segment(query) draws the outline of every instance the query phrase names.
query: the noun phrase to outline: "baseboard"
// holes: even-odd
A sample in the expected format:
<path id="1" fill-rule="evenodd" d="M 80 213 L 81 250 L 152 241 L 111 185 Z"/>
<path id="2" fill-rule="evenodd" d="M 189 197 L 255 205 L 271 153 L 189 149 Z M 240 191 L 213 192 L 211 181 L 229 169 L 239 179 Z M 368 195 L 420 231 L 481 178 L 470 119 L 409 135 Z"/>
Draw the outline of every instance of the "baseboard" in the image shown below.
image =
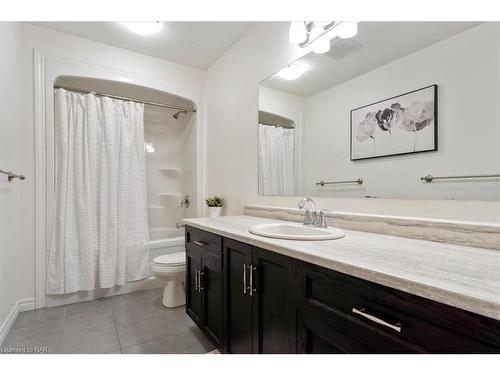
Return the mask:
<path id="1" fill-rule="evenodd" d="M 19 312 L 21 312 L 33 310 L 35 309 L 35 299 L 33 298 L 27 298 L 29 299 L 25 299 L 18 301 Z"/>
<path id="2" fill-rule="evenodd" d="M 19 312 L 29 311 L 35 309 L 35 301 L 33 297 L 28 299 L 24 299 L 19 301 L 14 305 L 4 321 L 0 327 L 0 346 L 3 343 L 19 314 Z"/>
<path id="3" fill-rule="evenodd" d="M 0 327 L 0 344 L 1 346 L 3 342 L 7 336 L 19 313 L 19 306 L 17 302 L 13 307 Z"/>

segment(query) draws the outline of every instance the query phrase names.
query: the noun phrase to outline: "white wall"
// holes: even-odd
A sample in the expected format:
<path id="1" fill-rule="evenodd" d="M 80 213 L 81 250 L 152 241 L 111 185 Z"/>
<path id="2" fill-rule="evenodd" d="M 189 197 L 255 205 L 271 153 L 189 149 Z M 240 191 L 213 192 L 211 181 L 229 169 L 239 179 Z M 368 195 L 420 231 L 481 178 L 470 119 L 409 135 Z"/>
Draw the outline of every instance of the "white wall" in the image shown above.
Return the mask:
<path id="1" fill-rule="evenodd" d="M 20 173 L 20 155 L 19 100 L 19 54 L 20 32 L 18 23 L 0 22 L 0 44 L 2 51 L 2 58 L 0 58 L 0 169 Z M 6 175 L 0 175 L 0 328 L 5 321 L 9 313 L 18 302 L 17 286 L 19 278 L 17 272 L 19 214 L 20 210 L 19 199 L 19 190 L 23 182 L 18 180 L 8 181 Z"/>
<path id="2" fill-rule="evenodd" d="M 288 43 L 288 23 L 267 23 L 254 26 L 218 60 L 207 72 L 206 96 L 207 100 L 207 193 L 221 195 L 227 199 L 226 214 L 241 214 L 245 203 L 265 204 L 280 206 L 294 206 L 298 201 L 299 197 L 258 197 L 257 164 L 257 133 L 258 83 L 304 53 Z M 322 207 L 337 210 L 367 213 L 411 216 L 487 222 L 498 222 L 500 214 L 499 202 L 442 200 L 392 199 L 334 198 L 317 198 L 317 203 Z M 498 51 L 498 46 L 491 46 Z M 493 25 L 498 28 L 498 22 Z"/>
<path id="3" fill-rule="evenodd" d="M 499 62 L 500 30 L 497 23 L 486 23 L 456 35 L 341 84 L 305 99 L 303 143 L 303 178 L 307 188 L 302 194 L 356 197 L 371 196 L 397 198 L 500 200 L 500 184 L 499 180 L 477 181 L 451 181 L 431 183 L 421 183 L 419 178 L 428 174 L 436 176 L 486 174 L 500 174 L 498 151 L 500 146 L 499 91 Z M 349 153 L 350 125 L 349 114 L 352 109 L 406 92 L 427 86 L 432 84 L 438 84 L 438 152 L 433 152 L 368 160 L 350 161 Z M 360 177 L 364 179 L 364 185 L 347 185 L 317 189 L 314 182 L 322 180 L 352 180 Z"/>
<path id="4" fill-rule="evenodd" d="M 20 243 L 20 259 L 18 273 L 22 276 L 23 280 L 19 290 L 19 298 L 33 298 L 35 285 L 35 245 L 34 241 L 35 221 L 35 189 L 34 181 L 35 167 L 34 119 L 33 84 L 34 80 L 33 49 L 37 49 L 52 56 L 124 72 L 124 74 L 166 81 L 174 85 L 197 90 L 202 90 L 204 83 L 204 72 L 199 70 L 102 44 L 56 32 L 28 24 L 22 23 L 21 28 L 21 107 L 21 142 L 22 156 L 20 169 L 28 178 L 21 188 L 21 210 L 20 225 L 23 231 Z"/>

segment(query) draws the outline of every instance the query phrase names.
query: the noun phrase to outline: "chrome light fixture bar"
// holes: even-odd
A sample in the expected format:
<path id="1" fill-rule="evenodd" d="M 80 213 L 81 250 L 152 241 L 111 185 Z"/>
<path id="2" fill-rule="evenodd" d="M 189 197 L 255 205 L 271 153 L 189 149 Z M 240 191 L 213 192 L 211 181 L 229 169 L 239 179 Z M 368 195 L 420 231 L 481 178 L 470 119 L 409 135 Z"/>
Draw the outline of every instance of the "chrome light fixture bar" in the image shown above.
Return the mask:
<path id="1" fill-rule="evenodd" d="M 330 47 L 330 41 L 337 37 L 345 39 L 354 37 L 357 33 L 357 22 L 338 21 L 326 21 L 321 22 L 315 21 L 296 21 L 291 23 L 289 34 L 289 39 L 290 43 L 297 45 L 303 48 L 312 45 L 314 53 L 325 53 L 329 51 Z"/>

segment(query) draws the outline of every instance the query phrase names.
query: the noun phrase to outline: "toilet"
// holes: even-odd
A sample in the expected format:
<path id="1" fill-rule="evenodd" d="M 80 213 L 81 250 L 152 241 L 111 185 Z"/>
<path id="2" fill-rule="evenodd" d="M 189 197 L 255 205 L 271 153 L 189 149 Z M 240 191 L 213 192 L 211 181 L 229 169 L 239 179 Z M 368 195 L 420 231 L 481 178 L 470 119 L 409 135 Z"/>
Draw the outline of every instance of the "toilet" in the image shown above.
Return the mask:
<path id="1" fill-rule="evenodd" d="M 163 255 L 154 258 L 151 270 L 155 277 L 157 279 L 166 284 L 163 291 L 162 303 L 164 306 L 169 308 L 181 306 L 185 304 L 185 289 L 184 285 L 185 281 L 185 252 L 177 252 Z"/>

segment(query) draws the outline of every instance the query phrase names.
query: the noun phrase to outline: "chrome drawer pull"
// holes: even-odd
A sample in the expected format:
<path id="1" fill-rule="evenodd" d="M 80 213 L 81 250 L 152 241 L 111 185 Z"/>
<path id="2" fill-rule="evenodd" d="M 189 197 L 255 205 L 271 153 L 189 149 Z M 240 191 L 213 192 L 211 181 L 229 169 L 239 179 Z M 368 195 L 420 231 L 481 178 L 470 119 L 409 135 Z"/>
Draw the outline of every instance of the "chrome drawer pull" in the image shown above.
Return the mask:
<path id="1" fill-rule="evenodd" d="M 202 278 L 204 274 L 202 271 L 198 271 L 199 273 L 199 292 L 201 292 L 201 290 L 204 290 L 204 286 L 202 284 L 203 279 Z"/>
<path id="2" fill-rule="evenodd" d="M 195 291 L 198 291 L 198 270 L 195 270 L 195 274 L 194 278 L 195 284 Z"/>
<path id="3" fill-rule="evenodd" d="M 249 266 L 248 266 L 250 270 L 250 280 L 249 295 L 252 296 L 253 296 L 253 292 L 257 291 L 255 290 L 253 286 L 253 271 L 257 269 L 251 265 Z"/>
<path id="4" fill-rule="evenodd" d="M 367 313 L 366 313 L 364 308 L 359 309 L 359 310 L 355 308 L 352 308 L 352 313 L 360 315 L 371 321 L 381 325 L 385 326 L 394 330 L 400 333 L 402 328 L 400 323 L 392 324 L 385 321 L 381 319 Z"/>
<path id="5" fill-rule="evenodd" d="M 243 264 L 243 294 L 246 294 L 247 287 L 246 284 L 246 268 L 247 268 L 246 264 Z"/>
<path id="6" fill-rule="evenodd" d="M 204 246 L 210 245 L 208 243 L 203 241 L 199 241 L 195 240 L 194 243 L 195 244 L 201 247 L 206 247 Z"/>

